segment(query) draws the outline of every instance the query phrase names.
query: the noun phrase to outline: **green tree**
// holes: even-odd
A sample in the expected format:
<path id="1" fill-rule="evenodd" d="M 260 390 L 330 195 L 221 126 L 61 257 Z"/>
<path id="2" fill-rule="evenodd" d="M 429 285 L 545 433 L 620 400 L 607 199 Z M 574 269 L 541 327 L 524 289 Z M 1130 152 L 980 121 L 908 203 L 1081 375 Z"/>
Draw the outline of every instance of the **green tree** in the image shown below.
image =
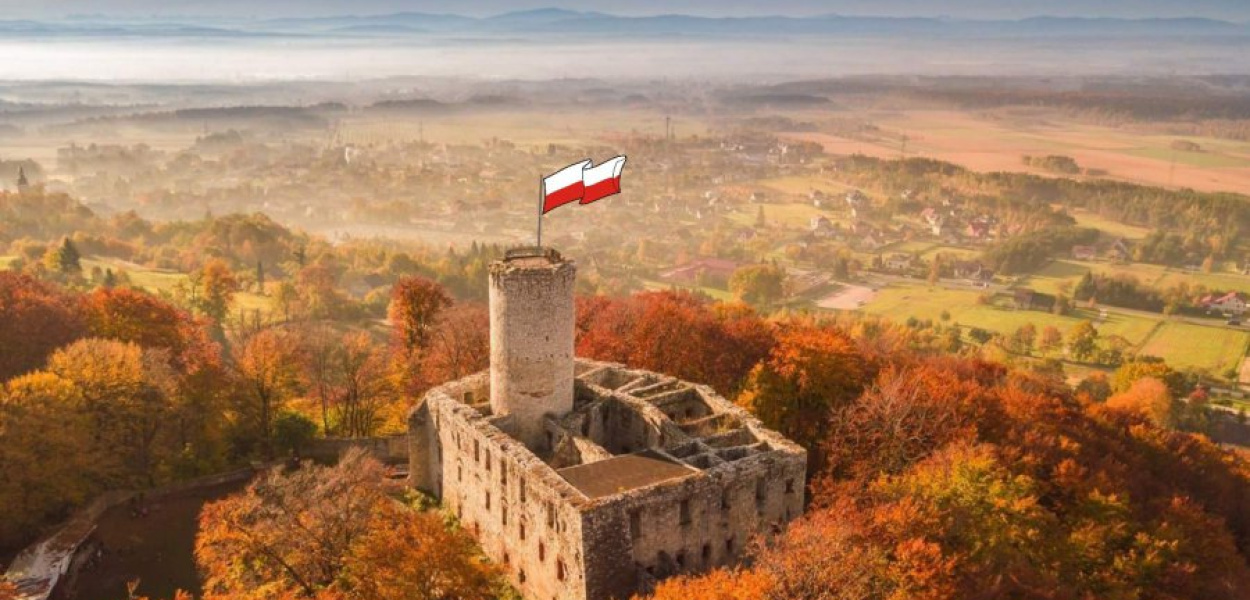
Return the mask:
<path id="1" fill-rule="evenodd" d="M 1094 357 L 1098 350 L 1097 344 L 1098 332 L 1092 323 L 1086 319 L 1074 325 L 1067 335 L 1069 352 L 1077 361 L 1087 361 Z"/>
<path id="2" fill-rule="evenodd" d="M 315 436 L 317 431 L 316 423 L 301 413 L 288 410 L 279 414 L 274 420 L 274 443 L 278 451 L 299 453 Z"/>
<path id="3" fill-rule="evenodd" d="M 785 271 L 782 267 L 775 265 L 763 264 L 745 266 L 736 270 L 731 277 L 729 283 L 730 290 L 738 299 L 748 303 L 768 305 L 781 299 L 784 294 Z"/>
<path id="4" fill-rule="evenodd" d="M 81 272 L 81 255 L 73 242 L 70 238 L 64 237 L 60 247 L 48 251 L 44 258 L 44 266 L 50 270 L 64 274 L 76 274 Z"/>

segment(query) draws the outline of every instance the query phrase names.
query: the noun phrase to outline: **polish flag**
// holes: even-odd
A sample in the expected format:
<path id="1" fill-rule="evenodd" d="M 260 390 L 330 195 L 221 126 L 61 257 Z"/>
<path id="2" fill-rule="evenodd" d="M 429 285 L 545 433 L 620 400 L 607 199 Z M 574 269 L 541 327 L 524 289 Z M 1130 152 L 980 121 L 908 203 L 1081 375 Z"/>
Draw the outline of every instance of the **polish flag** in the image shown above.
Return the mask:
<path id="1" fill-rule="evenodd" d="M 585 160 L 566 167 L 552 175 L 544 178 L 543 183 L 544 202 L 543 209 L 544 214 L 558 207 L 568 203 L 581 200 L 584 194 L 583 174 L 592 162 L 591 160 Z"/>
<path id="2" fill-rule="evenodd" d="M 621 192 L 620 178 L 626 160 L 626 156 L 618 156 L 591 168 L 592 161 L 586 160 L 567 166 L 554 174 L 543 179 L 543 213 L 568 203 L 578 201 L 583 205 Z"/>
<path id="3" fill-rule="evenodd" d="M 594 167 L 586 169 L 583 175 L 584 195 L 580 203 L 584 205 L 621 192 L 621 175 L 626 160 L 626 156 L 617 156 Z"/>

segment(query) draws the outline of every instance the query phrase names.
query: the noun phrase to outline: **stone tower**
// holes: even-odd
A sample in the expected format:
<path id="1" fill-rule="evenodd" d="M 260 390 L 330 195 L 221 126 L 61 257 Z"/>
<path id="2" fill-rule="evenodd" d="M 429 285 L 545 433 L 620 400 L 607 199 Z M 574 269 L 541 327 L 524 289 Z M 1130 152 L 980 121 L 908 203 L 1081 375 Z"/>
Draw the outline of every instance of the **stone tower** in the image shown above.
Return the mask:
<path id="1" fill-rule="evenodd" d="M 532 450 L 549 449 L 550 444 L 544 423 L 546 415 L 562 416 L 570 412 L 574 405 L 574 290 L 576 269 L 574 263 L 564 259 L 553 249 L 526 248 L 507 251 L 504 259 L 491 264 L 489 291 L 491 343 L 490 368 L 490 404 L 493 415 L 501 418 L 499 426 Z"/>

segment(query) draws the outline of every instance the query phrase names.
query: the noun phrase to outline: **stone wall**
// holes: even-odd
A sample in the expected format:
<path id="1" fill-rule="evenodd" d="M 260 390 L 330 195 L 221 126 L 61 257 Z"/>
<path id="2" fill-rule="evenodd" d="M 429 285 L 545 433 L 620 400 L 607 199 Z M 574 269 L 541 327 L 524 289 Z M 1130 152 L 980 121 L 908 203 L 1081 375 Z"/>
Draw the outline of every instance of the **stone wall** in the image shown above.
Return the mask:
<path id="1" fill-rule="evenodd" d="M 309 442 L 303 449 L 302 456 L 326 464 L 334 463 L 348 450 L 354 448 L 362 448 L 379 461 L 386 464 L 404 463 L 408 461 L 408 446 L 409 442 L 407 434 L 395 434 L 395 435 L 364 438 L 317 438 Z"/>
<path id="2" fill-rule="evenodd" d="M 434 493 L 478 540 L 486 555 L 504 567 L 511 582 L 530 599 L 581 600 L 585 597 L 582 521 L 581 513 L 585 498 L 517 440 L 494 425 L 500 418 L 491 416 L 488 404 L 465 405 L 460 399 L 479 390 L 484 378 L 480 375 L 430 391 L 410 419 L 412 438 L 426 441 L 424 450 L 412 452 L 410 471 L 415 484 Z"/>
<path id="3" fill-rule="evenodd" d="M 557 443 L 552 452 L 536 454 L 507 432 L 508 416 L 493 415 L 485 388 L 489 380 L 484 372 L 430 391 L 410 415 L 410 482 L 434 494 L 475 534 L 487 555 L 505 567 L 513 583 L 531 600 L 610 600 L 646 590 L 658 579 L 735 563 L 755 535 L 775 533 L 803 512 L 806 452 L 708 388 L 616 365 L 582 360 L 577 362 L 577 409 L 564 417 L 546 419 L 546 429 Z M 569 467 L 587 468 L 645 450 L 691 474 L 611 492 L 584 492 L 555 470 Z M 603 473 L 611 478 L 615 465 Z"/>

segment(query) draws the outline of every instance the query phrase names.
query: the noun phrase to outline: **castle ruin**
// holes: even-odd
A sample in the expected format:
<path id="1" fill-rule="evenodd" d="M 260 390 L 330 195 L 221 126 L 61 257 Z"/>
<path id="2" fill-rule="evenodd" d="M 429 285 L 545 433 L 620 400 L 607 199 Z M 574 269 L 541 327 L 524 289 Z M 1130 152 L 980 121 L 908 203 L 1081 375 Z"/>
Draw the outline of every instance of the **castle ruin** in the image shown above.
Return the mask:
<path id="1" fill-rule="evenodd" d="M 574 264 L 550 249 L 513 250 L 490 267 L 491 369 L 430 390 L 409 416 L 410 485 L 435 495 L 477 537 L 486 555 L 504 567 L 512 583 L 530 600 L 624 600 L 671 575 L 698 572 L 736 562 L 752 536 L 776 532 L 803 511 L 806 452 L 706 386 L 619 365 L 574 358 Z"/>

